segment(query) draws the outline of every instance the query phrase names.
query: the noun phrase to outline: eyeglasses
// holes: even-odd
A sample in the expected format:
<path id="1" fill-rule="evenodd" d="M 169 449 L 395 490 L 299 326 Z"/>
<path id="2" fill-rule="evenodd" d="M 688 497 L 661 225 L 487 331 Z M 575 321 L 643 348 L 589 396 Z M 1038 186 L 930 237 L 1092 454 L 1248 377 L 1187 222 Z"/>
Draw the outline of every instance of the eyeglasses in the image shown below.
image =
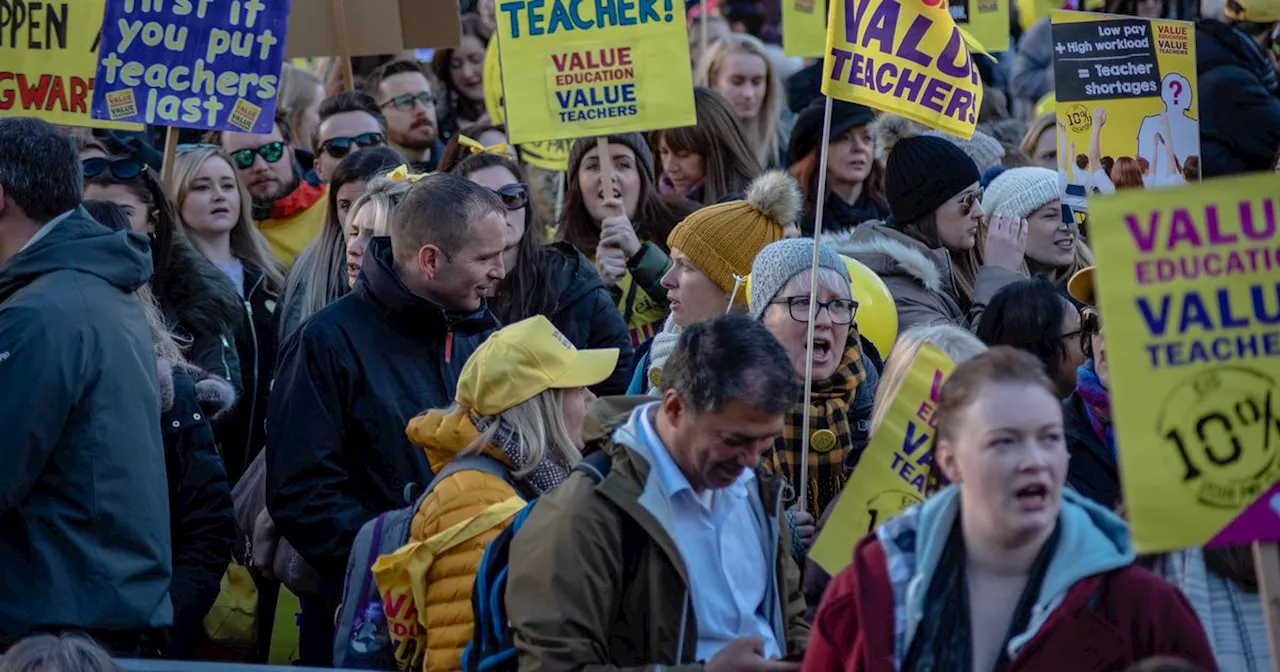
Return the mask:
<path id="1" fill-rule="evenodd" d="M 519 210 L 526 207 L 529 201 L 529 193 L 528 186 L 522 183 L 507 184 L 497 190 L 490 190 L 500 197 L 507 210 L 512 211 Z"/>
<path id="2" fill-rule="evenodd" d="M 978 189 L 961 197 L 959 203 L 962 209 L 962 213 L 966 215 L 970 214 L 975 206 L 981 202 L 983 194 L 983 189 Z"/>
<path id="3" fill-rule="evenodd" d="M 83 177 L 91 179 L 99 176 L 108 171 L 113 178 L 120 180 L 130 180 L 136 178 L 146 170 L 146 165 L 139 160 L 127 157 L 109 158 L 96 157 L 82 161 Z"/>
<path id="4" fill-rule="evenodd" d="M 379 109 L 384 109 L 389 106 L 393 106 L 400 111 L 410 111 L 415 105 L 415 103 L 420 103 L 425 107 L 431 107 L 435 105 L 437 98 L 432 92 L 423 92 L 415 94 L 403 94 L 395 97 L 386 102 L 379 105 Z"/>
<path id="5" fill-rule="evenodd" d="M 826 302 L 818 302 L 814 313 L 815 319 L 822 309 L 826 309 L 831 322 L 837 325 L 847 325 L 852 323 L 855 319 L 859 303 L 850 299 L 834 299 Z M 796 296 L 774 301 L 773 304 L 787 304 L 792 319 L 801 323 L 808 324 L 810 305 L 810 296 Z"/>
<path id="6" fill-rule="evenodd" d="M 336 137 L 323 141 L 320 145 L 320 151 L 327 154 L 335 159 L 345 158 L 350 152 L 353 144 L 361 148 L 381 146 L 385 144 L 385 137 L 382 133 L 370 132 L 351 137 Z"/>
<path id="7" fill-rule="evenodd" d="M 285 143 L 281 141 L 276 141 L 254 148 L 246 148 L 229 153 L 239 169 L 244 170 L 248 169 L 254 164 L 255 154 L 260 156 L 268 163 L 276 163 L 284 156 Z"/>

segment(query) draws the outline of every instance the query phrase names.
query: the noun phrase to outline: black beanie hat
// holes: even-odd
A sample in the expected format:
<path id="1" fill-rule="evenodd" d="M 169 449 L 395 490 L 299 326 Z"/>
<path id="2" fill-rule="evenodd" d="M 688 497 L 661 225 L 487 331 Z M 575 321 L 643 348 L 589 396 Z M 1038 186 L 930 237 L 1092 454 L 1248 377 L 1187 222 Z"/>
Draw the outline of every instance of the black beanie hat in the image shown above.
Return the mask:
<path id="1" fill-rule="evenodd" d="M 904 224 L 917 222 L 936 210 L 953 197 L 980 180 L 980 174 L 974 161 L 953 143 L 940 137 L 917 135 L 899 139 L 889 150 L 885 165 L 885 186 L 886 194 L 895 223 Z"/>
<path id="2" fill-rule="evenodd" d="M 821 141 L 826 97 L 818 96 L 799 115 L 793 128 L 787 154 L 788 164 L 793 165 L 806 157 Z M 866 106 L 834 99 L 833 103 L 830 138 L 833 142 L 853 128 L 870 124 L 875 118 L 874 110 Z"/>

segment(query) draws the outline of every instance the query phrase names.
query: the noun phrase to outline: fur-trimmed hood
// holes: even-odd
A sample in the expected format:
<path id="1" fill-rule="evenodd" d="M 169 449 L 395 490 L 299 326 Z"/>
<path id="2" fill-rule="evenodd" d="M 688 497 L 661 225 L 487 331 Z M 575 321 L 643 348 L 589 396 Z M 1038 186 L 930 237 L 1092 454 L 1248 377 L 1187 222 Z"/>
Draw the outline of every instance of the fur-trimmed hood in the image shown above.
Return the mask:
<path id="1" fill-rule="evenodd" d="M 880 221 L 869 221 L 849 231 L 823 236 L 823 240 L 835 246 L 839 253 L 858 259 L 880 277 L 897 276 L 910 277 L 930 292 L 936 293 L 944 291 L 944 277 L 949 281 L 950 265 L 945 250 L 931 250 L 922 243 Z"/>
<path id="2" fill-rule="evenodd" d="M 230 383 L 189 364 L 177 363 L 161 358 L 156 358 L 158 387 L 162 413 L 166 413 L 173 409 L 175 401 L 175 385 L 174 381 L 175 367 L 180 367 L 193 379 L 197 400 L 205 417 L 211 422 L 217 420 L 233 408 L 236 400 L 235 387 Z"/>
<path id="3" fill-rule="evenodd" d="M 183 235 L 175 233 L 167 272 L 162 283 L 153 282 L 153 289 L 167 320 L 192 337 L 215 334 L 228 335 L 234 334 L 242 319 L 243 308 L 239 298 L 239 292 L 216 266 L 202 256 Z"/>

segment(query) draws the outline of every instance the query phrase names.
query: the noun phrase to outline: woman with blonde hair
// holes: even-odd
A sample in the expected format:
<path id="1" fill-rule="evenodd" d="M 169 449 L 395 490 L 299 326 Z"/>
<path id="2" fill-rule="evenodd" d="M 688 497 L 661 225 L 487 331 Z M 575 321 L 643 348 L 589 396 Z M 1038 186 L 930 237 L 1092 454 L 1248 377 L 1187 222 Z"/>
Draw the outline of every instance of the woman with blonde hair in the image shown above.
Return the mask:
<path id="1" fill-rule="evenodd" d="M 760 164 L 767 168 L 783 168 L 786 164 L 785 152 L 787 133 L 782 121 L 783 99 L 784 94 L 781 81 L 762 43 L 753 36 L 745 34 L 732 34 L 711 45 L 699 66 L 695 79 L 696 85 L 708 87 L 722 94 L 729 102 Z"/>
<path id="2" fill-rule="evenodd" d="M 232 482 L 237 481 L 265 442 L 264 420 L 271 379 L 276 363 L 276 343 L 273 332 L 275 321 L 274 311 L 284 284 L 284 269 L 275 258 L 266 239 L 254 223 L 251 212 L 251 200 L 231 159 L 222 148 L 212 145 L 184 145 L 176 152 L 171 196 L 178 213 L 178 223 L 197 252 L 214 265 L 228 278 L 241 303 L 242 320 L 234 335 L 244 393 L 228 425 L 231 429 L 222 436 L 224 457 Z"/>
<path id="3" fill-rule="evenodd" d="M 1051 113 L 1037 118 L 1023 137 L 1020 147 L 1021 152 L 1033 165 L 1049 169 L 1056 169 L 1058 165 L 1057 154 L 1057 135 L 1054 131 L 1056 126 L 1056 116 Z"/>
<path id="4" fill-rule="evenodd" d="M 727 100 L 717 92 L 704 87 L 694 87 L 694 99 L 698 123 L 693 126 L 655 131 L 650 134 L 650 144 L 658 154 L 658 189 L 663 195 L 685 197 L 704 206 L 716 204 L 726 197 L 744 192 L 750 182 L 764 171 Z"/>
<path id="5" fill-rule="evenodd" d="M 412 182 L 404 179 L 399 180 L 378 176 L 369 182 L 364 193 L 352 204 L 343 233 L 346 242 L 347 278 L 350 286 L 354 287 L 362 267 L 365 252 L 372 238 L 389 235 L 389 227 L 392 216 L 412 186 Z"/>
<path id="6" fill-rule="evenodd" d="M 304 170 L 311 170 L 313 160 L 312 143 L 319 121 L 319 104 L 326 97 L 322 81 L 319 76 L 310 70 L 285 63 L 281 69 L 279 93 L 277 97 L 277 107 L 284 116 L 293 142 L 295 154 L 303 165 Z"/>
<path id="7" fill-rule="evenodd" d="M 963 363 L 987 350 L 987 346 L 969 331 L 950 324 L 918 325 L 901 334 L 887 357 L 875 394 L 871 418 L 870 433 L 873 438 L 898 394 L 916 357 L 926 345 L 935 347 L 957 364 Z M 808 560 L 805 568 L 803 588 L 810 621 L 832 577 L 816 561 Z M 823 512 L 817 527 L 819 533 L 839 501 L 838 495 Z M 851 476 L 861 455 L 859 454 L 848 465 Z M 934 474 L 930 474 L 929 484 L 935 484 L 939 481 Z"/>
<path id="8" fill-rule="evenodd" d="M 1058 173 L 1038 166 L 1007 169 L 991 182 L 981 196 L 985 216 L 979 225 L 974 247 L 968 250 L 951 252 L 953 282 L 962 299 L 973 302 L 979 291 L 979 275 L 983 266 L 987 230 L 993 218 L 1001 217 L 1025 221 L 1026 242 L 1023 260 L 1018 269 L 1021 276 L 1042 275 L 1063 289 L 1073 273 L 1093 264 L 1093 253 L 1073 223 L 1069 223 L 1063 211 Z"/>
<path id="9" fill-rule="evenodd" d="M 589 404 L 595 398 L 588 388 L 612 376 L 619 353 L 618 349 L 576 350 L 545 316 L 535 316 L 494 332 L 472 355 L 461 372 L 454 404 L 447 410 L 431 410 L 409 421 L 407 435 L 424 450 L 436 477 L 413 519 L 410 544 L 391 556 L 383 556 L 373 568 L 382 598 L 389 599 L 390 586 L 411 586 L 410 596 L 425 595 L 426 602 L 401 611 L 416 622 L 419 613 L 426 628 L 408 627 L 418 646 L 397 642 L 397 649 L 415 659 L 400 661 L 427 672 L 461 669 L 461 656 L 473 633 L 472 585 L 487 544 L 511 523 L 511 516 L 528 501 L 562 484 L 582 457 L 584 422 Z M 453 534 L 453 529 L 504 505 L 511 509 L 508 514 L 437 555 L 415 572 L 415 544 L 430 554 L 433 537 Z"/>

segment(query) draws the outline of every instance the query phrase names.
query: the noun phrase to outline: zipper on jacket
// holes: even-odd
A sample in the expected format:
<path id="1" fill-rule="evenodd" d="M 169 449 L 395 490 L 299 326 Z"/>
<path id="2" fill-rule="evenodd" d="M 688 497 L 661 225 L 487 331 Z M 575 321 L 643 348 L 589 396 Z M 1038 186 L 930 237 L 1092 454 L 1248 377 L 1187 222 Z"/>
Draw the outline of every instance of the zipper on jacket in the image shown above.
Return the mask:
<path id="1" fill-rule="evenodd" d="M 445 363 L 447 364 L 451 363 L 451 355 L 453 339 L 453 333 L 450 326 L 446 333 L 445 344 Z"/>
<path id="2" fill-rule="evenodd" d="M 246 311 L 252 345 L 253 365 L 253 391 L 248 391 L 250 400 L 248 420 L 248 434 L 245 438 L 245 451 L 243 455 L 243 464 L 239 465 L 240 473 L 244 472 L 252 461 L 254 447 L 251 442 L 255 433 L 256 419 L 256 403 L 260 384 L 259 357 L 259 347 L 251 302 L 252 297 L 260 287 L 265 276 L 259 276 L 253 286 L 245 295 L 244 304 Z"/>
<path id="3" fill-rule="evenodd" d="M 675 665 L 681 665 L 685 664 L 684 653 L 687 636 L 687 621 L 690 604 L 690 592 L 686 587 L 682 608 L 681 617 L 679 623 L 679 636 L 675 660 Z"/>

